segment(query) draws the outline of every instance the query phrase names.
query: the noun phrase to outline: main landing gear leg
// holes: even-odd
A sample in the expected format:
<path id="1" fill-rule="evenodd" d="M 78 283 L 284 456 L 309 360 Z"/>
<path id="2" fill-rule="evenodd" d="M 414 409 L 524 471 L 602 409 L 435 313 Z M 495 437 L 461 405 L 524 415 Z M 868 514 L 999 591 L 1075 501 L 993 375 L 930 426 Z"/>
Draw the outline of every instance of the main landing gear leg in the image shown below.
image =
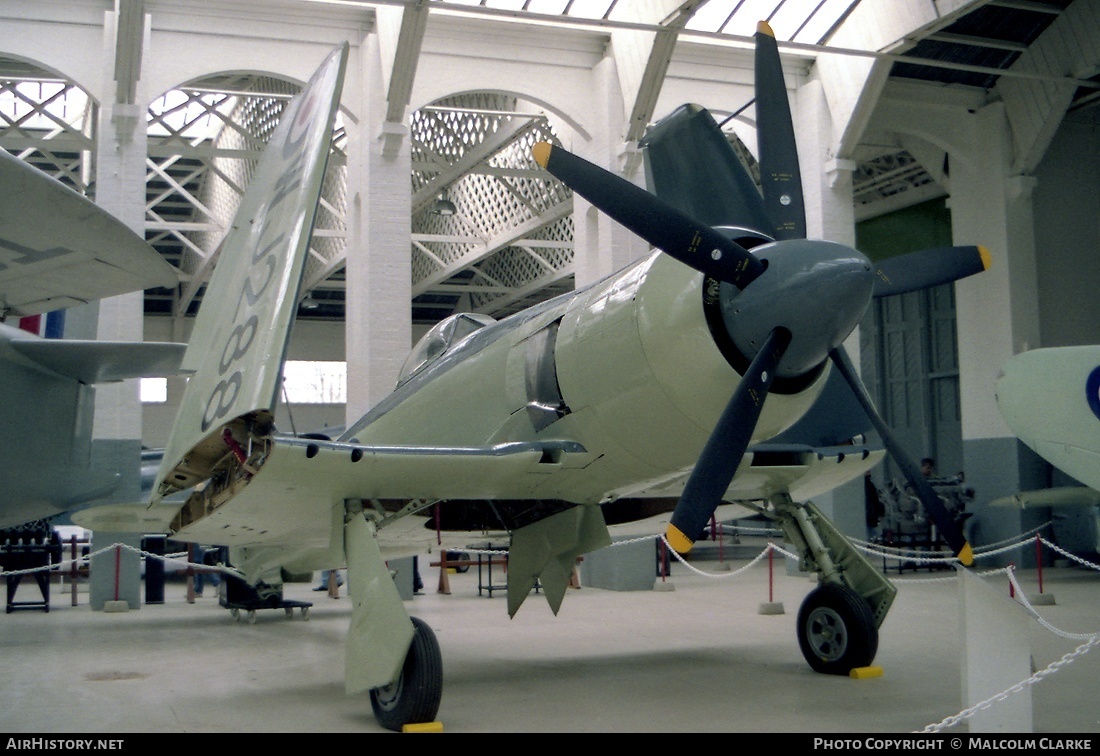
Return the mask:
<path id="1" fill-rule="evenodd" d="M 896 595 L 896 589 L 812 503 L 797 504 L 786 495 L 776 495 L 769 501 L 776 519 L 788 541 L 800 551 L 800 567 L 802 571 L 819 573 L 819 586 L 806 597 L 798 613 L 797 630 L 800 649 L 811 668 L 821 673 L 847 675 L 855 668 L 871 665 L 877 651 L 878 631 Z"/>
<path id="2" fill-rule="evenodd" d="M 399 731 L 406 725 L 432 722 L 437 714 L 442 692 L 442 667 L 440 649 L 433 631 L 427 623 L 409 616 L 376 541 L 374 524 L 364 516 L 360 502 L 348 502 L 344 535 L 349 594 L 353 608 L 347 643 L 346 666 L 346 689 L 349 695 L 369 689 L 373 711 L 380 724 L 388 729 Z"/>

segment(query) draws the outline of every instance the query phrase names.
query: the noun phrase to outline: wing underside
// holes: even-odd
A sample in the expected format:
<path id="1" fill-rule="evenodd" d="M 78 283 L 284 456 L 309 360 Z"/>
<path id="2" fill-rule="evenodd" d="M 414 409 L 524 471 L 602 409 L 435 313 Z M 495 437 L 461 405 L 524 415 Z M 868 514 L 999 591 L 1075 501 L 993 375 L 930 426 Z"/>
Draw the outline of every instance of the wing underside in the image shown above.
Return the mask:
<path id="1" fill-rule="evenodd" d="M 3 150 L 0 150 L 0 315 L 27 316 L 70 307 L 107 297 L 155 287 L 170 287 L 178 283 L 178 273 L 142 237 L 92 201 Z"/>
<path id="2" fill-rule="evenodd" d="M 223 467 L 210 484 L 192 494 L 178 514 L 172 529 L 184 540 L 233 545 L 311 542 L 317 548 L 328 544 L 343 516 L 345 501 L 361 500 L 365 510 L 375 509 L 380 539 L 408 537 L 408 524 L 393 526 L 415 513 L 426 536 L 434 533 L 426 515 L 429 504 L 477 500 L 550 500 L 597 456 L 572 441 L 503 444 L 484 447 L 376 447 L 321 440 L 277 438 L 267 450 L 259 450 L 243 465 L 231 454 L 224 455 Z M 859 447 L 815 448 L 786 446 L 774 448 L 760 447 L 746 457 L 727 494 L 727 501 L 760 500 L 781 491 L 804 500 L 854 479 L 881 460 L 883 452 Z M 657 499 L 678 494 L 690 470 L 647 488 L 599 494 L 584 502 L 562 502 L 556 512 L 573 505 L 596 505 L 615 499 Z M 652 516 L 643 505 L 623 519 L 638 520 Z M 414 538 L 417 548 L 429 541 Z M 656 515 L 667 521 L 667 512 Z"/>

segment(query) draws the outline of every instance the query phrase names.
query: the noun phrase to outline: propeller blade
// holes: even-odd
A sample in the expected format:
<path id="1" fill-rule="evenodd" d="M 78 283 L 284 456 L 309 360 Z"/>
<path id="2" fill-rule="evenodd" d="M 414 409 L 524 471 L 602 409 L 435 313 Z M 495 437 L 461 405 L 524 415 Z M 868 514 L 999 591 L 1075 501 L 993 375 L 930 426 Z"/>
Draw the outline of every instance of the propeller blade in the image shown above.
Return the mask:
<path id="1" fill-rule="evenodd" d="M 761 20 L 758 24 L 756 35 L 755 72 L 755 91 L 759 160 L 765 207 L 774 229 L 773 236 L 777 240 L 806 238 L 806 221 L 802 184 L 792 118 L 777 43 L 771 27 Z"/>
<path id="2" fill-rule="evenodd" d="M 863 409 L 880 435 L 884 444 L 921 500 L 926 512 L 958 559 L 966 566 L 973 564 L 973 551 L 961 530 L 929 483 L 925 479 L 915 462 L 911 459 L 872 404 L 869 395 L 851 363 L 843 346 L 830 350 L 830 357 L 849 385 Z"/>
<path id="3" fill-rule="evenodd" d="M 733 478 L 751 439 L 777 367 L 791 340 L 791 334 L 786 328 L 777 328 L 772 332 L 750 364 L 706 443 L 671 516 L 666 536 L 671 547 L 681 554 L 687 553 L 702 533 L 721 501 Z"/>
<path id="4" fill-rule="evenodd" d="M 743 289 L 763 272 L 766 266 L 742 247 L 707 225 L 702 224 L 636 185 L 560 148 L 541 141 L 532 150 L 537 163 L 603 212 L 654 246 L 698 271 Z"/>
<path id="5" fill-rule="evenodd" d="M 986 270 L 990 267 L 991 258 L 988 249 L 982 246 L 953 246 L 926 249 L 893 257 L 876 264 L 873 296 L 878 297 L 909 292 L 955 281 Z"/>

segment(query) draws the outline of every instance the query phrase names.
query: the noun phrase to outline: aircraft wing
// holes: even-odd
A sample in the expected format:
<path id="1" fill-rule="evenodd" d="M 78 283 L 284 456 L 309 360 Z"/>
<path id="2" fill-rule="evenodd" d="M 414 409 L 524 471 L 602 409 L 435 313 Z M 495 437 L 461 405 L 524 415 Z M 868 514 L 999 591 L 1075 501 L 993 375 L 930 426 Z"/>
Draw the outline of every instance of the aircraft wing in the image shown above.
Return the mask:
<path id="1" fill-rule="evenodd" d="M 329 539 L 333 508 L 343 518 L 343 501 L 352 499 L 407 502 L 416 500 L 520 498 L 570 463 L 560 459 L 575 456 L 589 460 L 584 448 L 573 442 L 512 443 L 483 447 L 450 447 L 368 446 L 331 441 L 278 437 L 271 447 L 261 469 L 249 480 L 248 485 L 224 502 L 193 496 L 186 507 L 201 507 L 204 515 L 187 524 L 188 510 L 183 511 L 182 532 L 190 540 L 227 545 L 294 542 Z M 379 523 L 380 530 L 412 511 L 404 510 Z M 263 532 L 258 532 L 255 523 L 263 521 Z"/>
<path id="2" fill-rule="evenodd" d="M 85 384 L 115 382 L 130 378 L 175 376 L 182 374 L 181 363 L 186 348 L 185 344 L 158 342 L 112 342 L 56 339 L 14 338 L 10 343 L 12 348 L 22 356 L 50 370 Z"/>
<path id="3" fill-rule="evenodd" d="M 178 273 L 141 236 L 89 199 L 0 148 L 0 316 L 23 316 L 39 314 L 125 293 L 157 287 L 170 287 L 178 284 Z"/>
<path id="4" fill-rule="evenodd" d="M 1068 486 L 1022 492 L 1006 497 L 1002 497 L 991 502 L 989 506 L 1010 507 L 1021 509 L 1055 507 L 1084 507 L 1100 506 L 1100 491 L 1088 487 L 1078 486 Z"/>
<path id="5" fill-rule="evenodd" d="M 99 505 L 75 511 L 69 516 L 73 523 L 87 529 L 113 533 L 169 533 L 172 520 L 178 512 L 179 503 L 163 503 L 151 506 L 146 503 L 134 502 Z"/>
<path id="6" fill-rule="evenodd" d="M 196 370 L 185 391 L 154 492 L 154 499 L 193 485 L 200 479 L 173 468 L 188 465 L 197 448 L 215 445 L 226 422 L 249 428 L 273 424 L 273 413 L 281 384 L 282 364 L 299 298 L 300 286 L 332 137 L 349 47 L 345 44 L 330 54 L 299 96 L 290 102 L 269 142 L 223 244 L 217 267 L 203 300 L 184 361 Z"/>
<path id="7" fill-rule="evenodd" d="M 378 524 L 380 538 L 392 547 L 400 542 L 414 551 L 430 545 L 435 534 L 425 526 L 425 518 L 408 518 L 424 504 L 440 500 L 538 499 L 538 491 L 553 489 L 552 476 L 567 476 L 589 464 L 592 455 L 579 444 L 569 441 L 511 443 L 482 447 L 369 446 L 332 441 L 277 436 L 261 468 L 242 489 L 226 500 L 196 494 L 186 504 L 176 525 L 187 540 L 228 545 L 290 545 L 324 547 L 332 536 L 333 518 L 343 518 L 345 500 L 362 499 L 367 507 L 388 505 Z M 725 498 L 730 502 L 764 499 L 783 490 L 803 501 L 858 477 L 882 459 L 884 450 L 851 446 L 823 448 L 795 445 L 759 445 L 747 454 Z M 649 487 L 615 492 L 630 507 L 629 499 L 660 498 L 679 495 L 690 470 Z M 660 532 L 653 522 L 668 520 L 668 513 L 644 519 L 640 509 L 620 514 L 635 521 L 633 531 L 649 526 L 648 535 Z M 262 521 L 265 525 L 261 533 L 255 524 Z"/>

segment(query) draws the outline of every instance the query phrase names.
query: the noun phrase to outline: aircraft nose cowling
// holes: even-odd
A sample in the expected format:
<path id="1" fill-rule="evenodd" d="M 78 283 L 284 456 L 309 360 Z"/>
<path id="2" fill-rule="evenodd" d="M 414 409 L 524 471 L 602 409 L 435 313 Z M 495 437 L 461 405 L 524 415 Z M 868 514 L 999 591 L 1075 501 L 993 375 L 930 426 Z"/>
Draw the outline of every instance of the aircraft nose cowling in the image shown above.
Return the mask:
<path id="1" fill-rule="evenodd" d="M 794 378 L 815 369 L 827 359 L 829 351 L 840 345 L 858 324 L 871 300 L 874 278 L 872 266 L 866 257 L 852 248 L 831 242 L 797 239 L 763 245 L 752 250 L 754 255 L 767 261 L 767 271 L 742 291 L 723 283 L 720 289 L 721 311 L 726 328 L 735 345 L 750 360 L 776 327 L 787 328 L 792 336 L 790 345 L 775 375 L 781 378 Z"/>

